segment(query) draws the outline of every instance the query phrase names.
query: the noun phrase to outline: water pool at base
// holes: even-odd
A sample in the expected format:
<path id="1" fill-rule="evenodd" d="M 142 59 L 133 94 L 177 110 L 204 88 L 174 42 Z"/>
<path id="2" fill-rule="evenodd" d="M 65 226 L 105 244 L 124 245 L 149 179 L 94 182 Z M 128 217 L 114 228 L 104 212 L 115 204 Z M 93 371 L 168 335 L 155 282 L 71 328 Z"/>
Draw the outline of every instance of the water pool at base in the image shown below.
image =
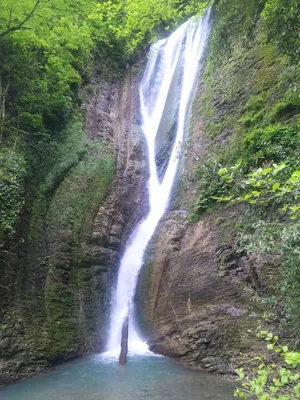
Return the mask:
<path id="1" fill-rule="evenodd" d="M 0 400 L 7 400 L 142 400 L 146 399 L 159 400 L 188 400 L 192 399 L 203 400 L 233 400 L 233 386 L 218 376 L 197 371 L 182 367 L 171 360 L 164 357 L 154 356 L 129 356 L 128 361 L 125 367 L 120 367 L 115 360 L 103 359 L 101 355 L 88 357 L 64 364 L 45 374 L 0 388 Z"/>

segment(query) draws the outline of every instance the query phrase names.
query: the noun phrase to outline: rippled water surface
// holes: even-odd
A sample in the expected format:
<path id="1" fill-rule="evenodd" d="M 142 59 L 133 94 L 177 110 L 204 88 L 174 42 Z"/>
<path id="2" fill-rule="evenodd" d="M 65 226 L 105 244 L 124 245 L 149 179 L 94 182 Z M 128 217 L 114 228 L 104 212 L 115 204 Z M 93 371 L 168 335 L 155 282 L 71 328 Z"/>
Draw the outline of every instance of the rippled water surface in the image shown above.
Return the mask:
<path id="1" fill-rule="evenodd" d="M 231 384 L 214 375 L 198 372 L 180 366 L 167 358 L 155 356 L 135 356 L 129 358 L 126 367 L 121 367 L 114 361 L 105 360 L 100 356 L 89 357 L 65 364 L 46 374 L 19 382 L 0 389 L 0 400 L 141 400 L 145 399 L 162 400 L 187 400 L 191 399 L 204 400 L 208 399 L 213 400 L 233 400 L 233 388 Z"/>

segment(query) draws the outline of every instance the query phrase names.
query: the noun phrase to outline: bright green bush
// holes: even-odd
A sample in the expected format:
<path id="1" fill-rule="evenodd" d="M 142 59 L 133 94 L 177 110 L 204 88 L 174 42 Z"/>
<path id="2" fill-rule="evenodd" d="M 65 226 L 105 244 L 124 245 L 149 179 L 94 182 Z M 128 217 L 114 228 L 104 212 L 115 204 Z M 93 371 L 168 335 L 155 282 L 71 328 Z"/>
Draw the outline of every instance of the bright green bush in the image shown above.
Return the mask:
<path id="1" fill-rule="evenodd" d="M 262 206 L 272 203 L 272 204 L 276 203 L 281 204 L 287 202 L 283 206 L 282 210 L 287 211 L 292 214 L 291 218 L 296 220 L 300 206 L 298 205 L 300 188 L 300 171 L 298 170 L 294 171 L 290 176 L 286 177 L 282 172 L 286 167 L 285 162 L 278 165 L 274 164 L 272 166 L 265 168 L 260 168 L 248 174 L 246 178 L 240 179 L 239 165 L 229 168 L 223 168 L 218 171 L 218 173 L 228 184 L 235 184 L 236 188 L 242 192 L 242 196 L 236 197 L 231 196 L 230 198 L 226 197 L 214 198 L 219 201 L 244 202 L 250 204 L 254 204 Z"/>
<path id="2" fill-rule="evenodd" d="M 297 83 L 295 81 L 293 89 L 289 89 L 285 94 L 280 102 L 274 105 L 272 110 L 271 113 L 271 119 L 277 121 L 275 120 L 279 120 L 286 119 L 295 115 L 300 114 L 300 98 L 297 86 L 296 87 Z"/>
<path id="3" fill-rule="evenodd" d="M 258 156 L 264 161 L 270 161 L 279 162 L 294 153 L 295 149 L 300 149 L 300 126 L 294 125 L 283 125 L 277 124 L 275 125 L 271 125 L 264 127 L 258 128 L 248 131 L 244 138 L 245 152 Z"/>
<path id="4" fill-rule="evenodd" d="M 270 343 L 266 347 L 265 353 L 251 358 L 245 357 L 241 365 L 236 371 L 239 377 L 237 381 L 239 382 L 238 388 L 235 392 L 235 396 L 241 398 L 254 398 L 260 400 L 294 400 L 300 397 L 300 353 L 290 350 L 288 346 L 279 344 L 278 337 L 266 331 L 260 331 L 258 336 Z"/>

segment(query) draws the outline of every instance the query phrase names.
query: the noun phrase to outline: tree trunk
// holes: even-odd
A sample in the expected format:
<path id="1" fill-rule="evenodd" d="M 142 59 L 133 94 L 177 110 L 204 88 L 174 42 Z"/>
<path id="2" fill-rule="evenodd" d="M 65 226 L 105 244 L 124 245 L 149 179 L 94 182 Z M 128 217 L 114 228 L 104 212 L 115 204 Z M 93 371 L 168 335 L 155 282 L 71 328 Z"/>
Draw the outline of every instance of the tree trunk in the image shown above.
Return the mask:
<path id="1" fill-rule="evenodd" d="M 121 348 L 121 350 L 119 358 L 119 364 L 121 365 L 125 365 L 127 360 L 128 344 L 128 335 L 129 321 L 129 317 L 127 316 L 124 321 L 122 328 Z"/>

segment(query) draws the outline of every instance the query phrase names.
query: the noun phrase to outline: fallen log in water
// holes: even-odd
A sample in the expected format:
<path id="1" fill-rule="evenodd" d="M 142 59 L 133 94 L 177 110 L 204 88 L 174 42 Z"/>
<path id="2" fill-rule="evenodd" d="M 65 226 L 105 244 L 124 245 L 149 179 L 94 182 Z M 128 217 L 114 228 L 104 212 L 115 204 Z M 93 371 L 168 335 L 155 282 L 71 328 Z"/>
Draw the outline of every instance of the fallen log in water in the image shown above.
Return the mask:
<path id="1" fill-rule="evenodd" d="M 119 358 L 119 364 L 121 365 L 125 365 L 127 360 L 128 344 L 128 337 L 129 321 L 129 317 L 127 316 L 124 321 L 122 328 L 121 346 L 121 350 Z"/>

